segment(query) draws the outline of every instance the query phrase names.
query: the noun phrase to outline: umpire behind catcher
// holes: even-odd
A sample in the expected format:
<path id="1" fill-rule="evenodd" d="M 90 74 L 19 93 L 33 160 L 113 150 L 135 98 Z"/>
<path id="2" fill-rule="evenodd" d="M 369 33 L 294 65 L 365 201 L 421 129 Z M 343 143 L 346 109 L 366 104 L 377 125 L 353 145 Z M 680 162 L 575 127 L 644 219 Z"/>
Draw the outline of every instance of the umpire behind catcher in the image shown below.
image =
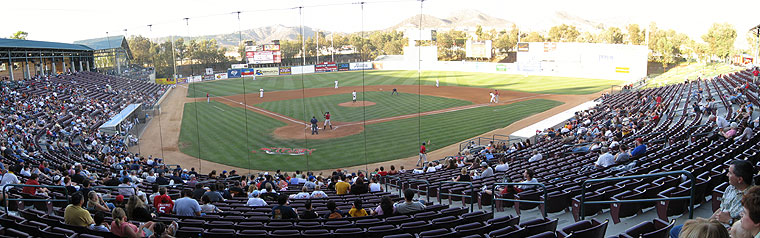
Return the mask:
<path id="1" fill-rule="evenodd" d="M 317 134 L 318 134 L 318 124 L 317 126 L 318 120 L 314 115 L 311 120 L 310 120 L 312 128 L 312 135 Z"/>

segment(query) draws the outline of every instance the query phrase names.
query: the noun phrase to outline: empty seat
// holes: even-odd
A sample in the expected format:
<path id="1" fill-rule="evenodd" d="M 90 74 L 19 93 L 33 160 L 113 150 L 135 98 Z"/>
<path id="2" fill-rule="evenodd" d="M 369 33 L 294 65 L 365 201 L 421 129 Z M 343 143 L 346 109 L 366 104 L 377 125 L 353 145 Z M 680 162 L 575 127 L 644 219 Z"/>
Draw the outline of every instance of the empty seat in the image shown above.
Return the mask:
<path id="1" fill-rule="evenodd" d="M 270 232 L 269 235 L 271 237 L 297 237 L 301 235 L 301 233 L 297 230 L 289 230 L 284 229 L 280 230 L 275 230 Z"/>
<path id="2" fill-rule="evenodd" d="M 450 230 L 442 228 L 438 228 L 440 229 L 437 229 L 421 232 L 418 237 L 421 238 L 435 238 L 446 237 L 455 236 L 455 233 L 450 231 Z"/>
<path id="3" fill-rule="evenodd" d="M 203 232 L 203 228 L 197 227 L 191 227 L 187 226 L 189 227 L 180 227 L 176 232 L 176 236 L 179 237 L 196 237 L 200 236 Z"/>
<path id="4" fill-rule="evenodd" d="M 364 230 L 360 228 L 342 228 L 335 230 L 333 233 L 333 237 L 339 238 L 344 237 L 348 238 L 351 237 L 356 237 L 361 235 L 364 234 Z"/>
<path id="5" fill-rule="evenodd" d="M 550 220 L 547 218 L 543 218 L 541 219 L 536 219 L 520 224 L 521 227 L 525 227 L 527 231 L 527 236 L 533 235 L 541 233 L 548 231 L 555 232 L 558 223 L 558 219 Z"/>
<path id="6" fill-rule="evenodd" d="M 528 231 L 524 228 L 516 226 L 508 226 L 510 227 L 500 228 L 502 229 L 497 229 L 488 233 L 489 238 L 521 238 L 526 236 L 527 232 Z"/>
<path id="7" fill-rule="evenodd" d="M 472 222 L 474 223 L 470 223 L 462 225 L 456 226 L 454 229 L 458 236 L 466 236 L 476 234 L 486 234 L 489 229 L 489 227 L 480 222 Z"/>
<path id="8" fill-rule="evenodd" d="M 398 227 L 401 229 L 401 232 L 413 234 L 419 233 L 423 231 L 428 230 L 431 226 L 431 224 L 426 221 L 415 221 L 411 222 L 403 223 Z"/>
<path id="9" fill-rule="evenodd" d="M 620 235 L 620 238 L 636 238 L 640 237 L 645 238 L 665 238 L 669 237 L 669 232 L 674 225 L 675 220 L 673 220 L 669 223 L 660 219 L 655 219 L 652 221 L 643 222 L 626 230 L 623 234 Z"/>
<path id="10" fill-rule="evenodd" d="M 238 238 L 266 238 L 268 235 L 266 231 L 264 230 L 260 230 L 256 229 L 258 230 L 243 230 L 238 232 L 237 237 Z"/>
<path id="11" fill-rule="evenodd" d="M 604 238 L 607 229 L 608 221 L 600 222 L 595 219 L 590 220 L 586 220 L 575 223 L 565 227 L 561 231 L 557 232 L 559 237 L 563 238 L 566 237 L 572 237 L 595 238 Z"/>
<path id="12" fill-rule="evenodd" d="M 203 232 L 203 237 L 206 238 L 208 237 L 213 238 L 225 238 L 234 237 L 236 233 L 235 230 L 227 228 L 213 228 L 215 229 L 210 229 Z"/>
<path id="13" fill-rule="evenodd" d="M 304 230 L 302 231 L 302 235 L 303 237 L 316 238 L 327 238 L 331 237 L 331 232 L 325 229 L 310 229 L 308 230 Z"/>

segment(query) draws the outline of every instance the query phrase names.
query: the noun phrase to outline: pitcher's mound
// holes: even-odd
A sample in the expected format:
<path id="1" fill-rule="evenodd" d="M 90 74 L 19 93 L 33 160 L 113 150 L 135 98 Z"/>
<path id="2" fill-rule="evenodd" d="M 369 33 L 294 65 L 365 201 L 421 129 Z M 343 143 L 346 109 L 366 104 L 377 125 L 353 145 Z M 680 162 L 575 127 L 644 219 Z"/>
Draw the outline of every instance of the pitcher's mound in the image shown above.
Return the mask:
<path id="1" fill-rule="evenodd" d="M 376 104 L 376 103 L 369 101 L 358 101 L 354 102 L 351 101 L 347 102 L 346 102 L 338 104 L 339 106 L 348 107 L 354 107 L 371 106 Z"/>

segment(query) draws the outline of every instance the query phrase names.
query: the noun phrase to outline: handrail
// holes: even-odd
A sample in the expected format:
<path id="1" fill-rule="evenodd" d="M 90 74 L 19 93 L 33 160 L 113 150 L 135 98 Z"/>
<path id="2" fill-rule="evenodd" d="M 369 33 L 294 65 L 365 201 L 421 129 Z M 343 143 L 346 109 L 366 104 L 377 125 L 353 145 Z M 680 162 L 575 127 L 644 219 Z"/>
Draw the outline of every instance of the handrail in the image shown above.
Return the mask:
<path id="1" fill-rule="evenodd" d="M 438 185 L 438 201 L 440 205 L 441 203 L 441 195 L 446 195 L 450 196 L 461 197 L 464 199 L 464 197 L 470 197 L 471 199 L 471 207 L 470 212 L 474 211 L 474 201 L 475 197 L 471 195 L 475 192 L 472 182 L 468 182 L 448 181 L 440 181 Z M 441 192 L 441 188 L 443 184 L 464 184 L 469 185 L 470 189 L 470 193 L 471 194 L 467 195 L 448 193 L 443 193 Z M 451 202 L 451 198 L 449 198 L 450 200 Z"/>
<path id="2" fill-rule="evenodd" d="M 418 179 L 408 179 L 407 182 L 420 182 L 426 184 L 426 201 L 429 201 L 430 197 L 430 182 L 426 180 Z M 412 189 L 410 183 L 409 189 L 416 192 L 422 192 L 422 190 L 418 189 Z"/>
<path id="3" fill-rule="evenodd" d="M 629 176 L 606 178 L 584 180 L 581 187 L 580 208 L 580 220 L 585 220 L 585 204 L 603 204 L 628 203 L 662 201 L 675 200 L 689 200 L 689 219 L 693 219 L 694 205 L 694 186 L 696 182 L 693 174 L 688 171 L 682 170 L 674 171 L 650 174 L 635 175 Z M 677 197 L 659 198 L 641 199 L 606 201 L 585 201 L 586 189 L 587 184 L 591 183 L 610 182 L 644 178 L 663 177 L 676 174 L 681 175 L 686 175 L 691 182 L 690 185 L 690 197 Z"/>
<path id="4" fill-rule="evenodd" d="M 387 192 L 391 191 L 388 188 L 390 181 L 396 180 L 394 181 L 400 181 L 399 175 L 386 175 L 388 176 L 383 176 L 385 185 L 385 191 Z M 399 195 L 401 195 L 401 186 L 400 186 L 396 184 L 391 184 L 390 186 L 395 188 L 399 191 Z"/>
<path id="5" fill-rule="evenodd" d="M 542 183 L 529 183 L 509 182 L 504 182 L 500 183 L 494 183 L 494 189 L 495 189 L 497 185 L 527 185 L 540 186 L 543 192 L 542 199 L 541 201 L 526 200 L 518 199 L 508 199 L 498 198 L 494 195 L 498 192 L 493 190 L 494 197 L 493 201 L 519 202 L 532 203 L 536 203 L 544 205 L 544 209 L 542 209 L 542 213 L 543 217 L 547 217 L 546 210 L 546 203 L 545 201 L 547 197 L 548 191 L 547 193 L 546 186 Z M 494 213 L 496 205 L 492 204 L 492 213 Z"/>
<path id="6" fill-rule="evenodd" d="M 56 202 L 60 202 L 64 201 L 68 203 L 70 199 L 69 196 L 68 191 L 65 186 L 55 185 L 39 185 L 17 184 L 7 184 L 2 187 L 2 193 L 5 200 L 5 211 L 8 215 L 9 209 L 8 201 L 31 201 L 33 202 L 37 201 Z M 64 193 L 66 199 L 36 199 L 16 198 L 12 198 L 8 197 L 7 191 L 9 186 L 14 187 L 24 187 L 59 188 L 63 189 Z"/>
<path id="7" fill-rule="evenodd" d="M 501 139 L 506 142 L 509 141 L 510 137 L 509 135 L 499 134 L 493 134 L 492 136 L 492 140 L 496 141 L 497 140 L 496 138 L 497 136 L 502 137 L 506 137 L 506 139 Z"/>
<path id="8" fill-rule="evenodd" d="M 134 190 L 135 197 L 136 196 L 138 196 L 138 192 L 139 192 L 137 188 L 132 186 L 92 186 L 93 190 L 95 188 L 115 189 L 126 188 L 130 188 Z M 107 199 L 103 199 L 106 200 L 112 200 L 116 198 L 109 198 Z"/>

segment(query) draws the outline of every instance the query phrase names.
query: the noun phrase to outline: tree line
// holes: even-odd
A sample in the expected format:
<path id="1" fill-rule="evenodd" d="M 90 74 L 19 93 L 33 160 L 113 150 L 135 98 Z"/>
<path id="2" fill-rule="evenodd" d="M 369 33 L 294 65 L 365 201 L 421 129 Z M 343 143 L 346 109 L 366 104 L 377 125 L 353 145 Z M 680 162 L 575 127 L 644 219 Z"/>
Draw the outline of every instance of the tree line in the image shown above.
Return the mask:
<path id="1" fill-rule="evenodd" d="M 437 31 L 434 36 L 435 40 L 418 42 L 423 45 L 436 45 L 438 49 L 438 59 L 445 61 L 465 60 L 465 44 L 468 39 L 479 40 L 492 40 L 493 54 L 498 58 L 516 51 L 517 42 L 570 42 L 645 45 L 650 49 L 649 61 L 661 63 L 664 68 L 685 59 L 706 61 L 727 59 L 730 55 L 739 52 L 733 46 L 737 36 L 736 29 L 728 23 L 714 23 L 702 37 L 703 43 L 689 38 L 686 34 L 670 29 L 659 28 L 654 22 L 646 29 L 636 24 L 629 24 L 623 28 L 609 27 L 598 33 L 580 31 L 575 26 L 563 24 L 551 27 L 547 33 L 532 31 L 521 31 L 515 24 L 508 30 L 485 30 L 478 25 L 474 34 L 459 30 Z M 403 54 L 403 48 L 409 44 L 401 31 L 375 31 L 328 35 L 320 31 L 318 36 L 307 37 L 302 43 L 300 34 L 295 40 L 280 40 L 280 47 L 283 61 L 304 57 L 312 57 L 318 54 L 329 55 L 332 50 L 338 51 L 345 50 L 358 54 L 362 60 L 371 60 L 381 55 L 396 55 Z M 238 52 L 244 60 L 245 52 L 242 44 L 234 48 L 227 49 L 213 39 L 195 39 L 188 41 L 182 38 L 176 38 L 174 45 L 174 55 L 177 65 L 224 63 L 242 63 L 241 60 L 225 56 L 226 51 Z M 132 36 L 128 41 L 134 57 L 133 63 L 145 66 L 154 66 L 159 77 L 166 77 L 171 75 L 173 69 L 171 41 L 158 43 L 141 36 Z M 748 40 L 752 49 L 756 48 L 755 38 L 750 34 Z"/>

